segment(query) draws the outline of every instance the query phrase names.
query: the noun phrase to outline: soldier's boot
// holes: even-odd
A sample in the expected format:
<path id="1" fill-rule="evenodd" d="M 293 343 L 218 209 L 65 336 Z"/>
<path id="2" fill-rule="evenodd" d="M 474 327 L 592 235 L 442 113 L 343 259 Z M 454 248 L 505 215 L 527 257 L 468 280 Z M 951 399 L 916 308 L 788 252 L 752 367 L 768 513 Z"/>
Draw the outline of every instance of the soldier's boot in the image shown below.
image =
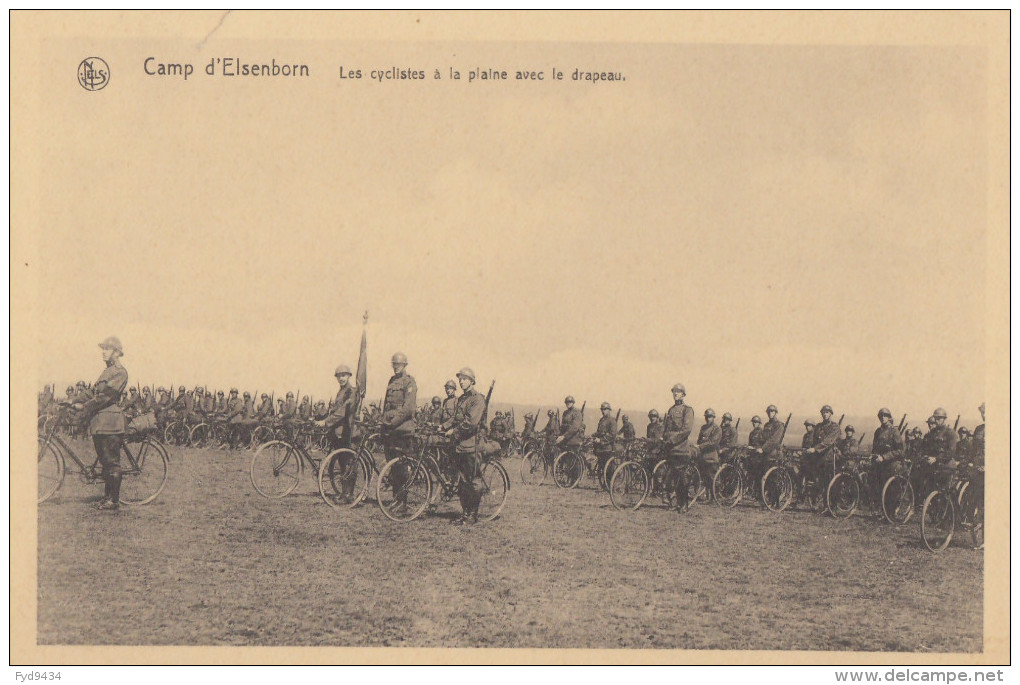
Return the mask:
<path id="1" fill-rule="evenodd" d="M 110 489 L 110 499 L 99 506 L 100 510 L 118 511 L 120 504 L 119 499 L 122 477 L 121 473 L 117 472 L 108 476 L 108 481 Z"/>
<path id="2" fill-rule="evenodd" d="M 104 475 L 104 494 L 101 500 L 94 505 L 98 508 L 100 508 L 105 504 L 111 501 L 111 481 L 109 475 Z"/>

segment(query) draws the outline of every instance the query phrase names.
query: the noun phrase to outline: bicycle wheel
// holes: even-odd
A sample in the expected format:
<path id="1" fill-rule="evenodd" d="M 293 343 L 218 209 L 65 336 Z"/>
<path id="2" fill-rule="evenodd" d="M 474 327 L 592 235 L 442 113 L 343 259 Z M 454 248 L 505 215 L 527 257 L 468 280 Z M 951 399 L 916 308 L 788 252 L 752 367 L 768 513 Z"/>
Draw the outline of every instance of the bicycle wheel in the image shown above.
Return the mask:
<path id="1" fill-rule="evenodd" d="M 947 548 L 953 536 L 956 514 L 952 498 L 947 492 L 936 490 L 928 495 L 923 504 L 921 512 L 921 534 L 925 545 L 931 552 L 939 552 Z"/>
<path id="2" fill-rule="evenodd" d="M 38 498 L 37 503 L 42 503 L 54 495 L 61 486 L 65 475 L 65 468 L 63 456 L 56 444 L 47 440 L 40 440 L 38 452 Z"/>
<path id="3" fill-rule="evenodd" d="M 984 523 L 983 518 L 984 510 L 982 493 L 978 492 L 980 488 L 976 487 L 973 483 L 968 481 L 963 483 L 958 495 L 960 527 L 967 531 L 971 546 L 975 549 L 981 549 L 984 544 Z"/>
<path id="4" fill-rule="evenodd" d="M 510 480 L 506 469 L 497 461 L 488 461 L 481 465 L 479 476 L 480 497 L 478 509 L 478 519 L 484 521 L 491 521 L 499 515 L 506 502 L 510 488 Z"/>
<path id="5" fill-rule="evenodd" d="M 695 464 L 689 462 L 681 467 L 681 477 L 680 487 L 685 488 L 685 491 L 679 494 L 680 501 L 678 502 L 679 508 L 685 511 L 694 503 L 698 500 L 702 491 L 702 480 L 700 472 Z M 685 499 L 687 503 L 686 508 L 682 507 Z"/>
<path id="6" fill-rule="evenodd" d="M 271 427 L 264 425 L 259 425 L 253 430 L 250 445 L 250 449 L 256 449 L 261 445 L 272 440 L 273 440 L 273 431 Z"/>
<path id="7" fill-rule="evenodd" d="M 210 425 L 203 422 L 198 424 L 191 428 L 188 439 L 188 444 L 193 448 L 203 448 L 208 444 L 212 436 L 212 430 Z"/>
<path id="8" fill-rule="evenodd" d="M 740 500 L 743 493 L 743 478 L 739 469 L 732 464 L 727 463 L 720 466 L 713 478 L 712 489 L 716 503 L 721 506 L 733 508 Z"/>
<path id="9" fill-rule="evenodd" d="M 856 478 L 846 473 L 837 473 L 830 482 L 826 490 L 826 506 L 829 512 L 836 518 L 846 518 L 853 514 L 860 502 L 860 490 Z"/>
<path id="10" fill-rule="evenodd" d="M 545 457 L 539 450 L 532 450 L 525 453 L 520 466 L 520 473 L 522 482 L 526 485 L 533 485 L 537 486 L 543 483 L 547 475 L 548 467 Z"/>
<path id="11" fill-rule="evenodd" d="M 668 467 L 667 460 L 663 459 L 657 462 L 653 468 L 651 476 L 652 480 L 652 495 L 664 496 L 665 483 Z"/>
<path id="12" fill-rule="evenodd" d="M 146 439 L 138 444 L 137 452 L 133 453 L 125 443 L 124 448 L 128 463 L 122 470 L 120 501 L 127 505 L 142 505 L 152 502 L 163 490 L 168 480 L 169 459 L 166 451 L 159 442 L 150 439 Z"/>
<path id="13" fill-rule="evenodd" d="M 167 444 L 178 446 L 184 446 L 188 444 L 190 435 L 190 431 L 186 424 L 182 421 L 174 421 L 166 427 L 164 437 Z"/>
<path id="14" fill-rule="evenodd" d="M 429 505 L 432 488 L 432 480 L 425 465 L 417 460 L 402 456 L 391 460 L 383 466 L 378 479 L 376 492 L 378 505 L 386 517 L 396 522 L 410 522 L 422 514 Z"/>
<path id="15" fill-rule="evenodd" d="M 323 458 L 318 474 L 318 486 L 320 495 L 328 505 L 335 508 L 352 507 L 360 503 L 367 494 L 369 477 L 365 464 L 356 452 L 349 449 L 338 449 Z"/>
<path id="16" fill-rule="evenodd" d="M 585 466 L 581 457 L 574 452 L 566 451 L 560 453 L 555 459 L 553 463 L 553 478 L 556 485 L 563 489 L 571 489 L 577 486 L 581 479 L 585 470 Z"/>
<path id="17" fill-rule="evenodd" d="M 242 449 L 247 447 L 252 443 L 253 435 L 251 428 L 249 426 L 241 425 L 236 425 L 232 428 L 233 434 L 233 439 L 234 449 Z M 230 437 L 228 433 L 228 444 Z"/>
<path id="18" fill-rule="evenodd" d="M 771 511 L 780 512 L 786 509 L 793 500 L 794 489 L 792 476 L 787 468 L 780 466 L 772 466 L 766 473 L 761 482 L 761 494 L 764 505 Z"/>
<path id="19" fill-rule="evenodd" d="M 609 489 L 610 501 L 617 510 L 635 510 L 639 508 L 650 492 L 650 477 L 645 468 L 636 462 L 628 461 L 615 470 L 610 480 Z"/>
<path id="20" fill-rule="evenodd" d="M 267 498 L 276 499 L 284 497 L 294 491 L 301 477 L 303 466 L 302 460 L 297 450 L 286 442 L 273 440 L 260 446 L 253 456 L 250 469 L 251 482 L 257 492 Z"/>
<path id="21" fill-rule="evenodd" d="M 611 456 L 605 463 L 600 474 L 600 484 L 604 490 L 609 491 L 611 480 L 617 469 L 624 463 L 624 458 L 617 456 Z"/>
<path id="22" fill-rule="evenodd" d="M 914 503 L 914 491 L 909 479 L 903 476 L 897 475 L 889 478 L 884 485 L 881 496 L 883 514 L 887 521 L 895 525 L 905 525 L 912 516 Z"/>

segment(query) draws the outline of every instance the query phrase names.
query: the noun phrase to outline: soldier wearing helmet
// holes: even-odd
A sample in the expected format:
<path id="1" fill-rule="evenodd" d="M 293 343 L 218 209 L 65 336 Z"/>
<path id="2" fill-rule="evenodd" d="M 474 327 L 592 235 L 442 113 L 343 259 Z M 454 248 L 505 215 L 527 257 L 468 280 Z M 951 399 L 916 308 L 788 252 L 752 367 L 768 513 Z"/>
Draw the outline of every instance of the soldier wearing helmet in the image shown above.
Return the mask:
<path id="1" fill-rule="evenodd" d="M 452 421 L 455 414 L 458 399 L 456 395 L 457 383 L 451 379 L 446 382 L 444 386 L 444 390 L 446 394 L 446 398 L 442 400 L 442 404 L 440 412 L 440 425 L 442 430 L 448 430 L 452 425 Z"/>
<path id="2" fill-rule="evenodd" d="M 304 395 L 297 410 L 297 414 L 300 420 L 305 421 L 311 420 L 312 416 L 312 406 L 309 395 Z"/>
<path id="3" fill-rule="evenodd" d="M 558 438 L 560 427 L 558 413 L 551 409 L 547 411 L 547 423 L 542 431 L 546 438 L 548 444 L 554 444 L 557 436 Z"/>
<path id="4" fill-rule="evenodd" d="M 274 412 L 272 399 L 268 393 L 262 393 L 260 397 L 260 403 L 255 416 L 256 421 L 260 424 L 265 424 L 267 425 L 272 422 Z"/>
<path id="5" fill-rule="evenodd" d="M 238 447 L 242 440 L 243 430 L 247 420 L 247 414 L 244 400 L 238 396 L 238 388 L 231 388 L 226 404 L 225 417 L 228 424 L 228 443 L 231 449 Z"/>
<path id="6" fill-rule="evenodd" d="M 600 406 L 601 415 L 594 436 L 594 444 L 593 451 L 598 463 L 598 473 L 602 474 L 606 463 L 614 453 L 617 428 L 616 420 L 612 415 L 612 408 L 610 403 L 603 401 Z"/>
<path id="7" fill-rule="evenodd" d="M 700 428 L 696 446 L 698 462 L 698 467 L 702 475 L 702 482 L 710 485 L 719 466 L 719 449 L 722 438 L 722 431 L 719 425 L 715 423 L 716 413 L 711 407 L 704 411 L 704 423 Z M 707 492 L 711 493 L 711 487 L 707 487 Z"/>
<path id="8" fill-rule="evenodd" d="M 663 438 L 668 450 L 668 455 L 674 462 L 690 457 L 689 437 L 694 428 L 694 409 L 684 402 L 686 394 L 685 386 L 679 382 L 670 389 L 674 399 L 674 405 L 668 410 L 664 419 Z"/>
<path id="9" fill-rule="evenodd" d="M 201 398 L 200 407 L 201 412 L 206 420 L 210 418 L 216 411 L 215 399 L 211 391 L 204 392 L 204 396 Z"/>
<path id="10" fill-rule="evenodd" d="M 893 416 L 890 410 L 884 407 L 877 412 L 880 425 L 873 435 L 871 451 L 874 456 L 874 461 L 877 466 L 878 477 L 875 482 L 876 490 L 880 489 L 888 479 L 902 471 L 902 462 L 905 452 L 904 442 L 900 433 L 893 424 Z M 880 491 L 875 494 L 881 495 Z"/>
<path id="11" fill-rule="evenodd" d="M 626 446 L 631 443 L 636 439 L 636 430 L 634 426 L 631 422 L 628 415 L 624 414 L 621 419 L 622 423 L 618 435 Z"/>
<path id="12" fill-rule="evenodd" d="M 397 351 L 391 358 L 391 365 L 394 372 L 387 384 L 380 427 L 387 460 L 395 459 L 401 452 L 408 450 L 415 427 L 414 418 L 417 405 L 417 387 L 414 378 L 405 372 L 408 362 L 406 355 Z M 395 508 L 399 510 L 406 507 L 406 494 L 403 486 L 409 474 L 406 469 L 399 465 L 392 470 L 391 477 L 394 495 Z"/>
<path id="13" fill-rule="evenodd" d="M 555 444 L 569 450 L 577 450 L 583 444 L 584 432 L 583 419 L 580 411 L 576 408 L 574 398 L 568 395 L 564 400 L 565 409 L 560 420 L 559 435 L 555 441 Z"/>
<path id="14" fill-rule="evenodd" d="M 334 375 L 339 387 L 325 418 L 315 422 L 318 426 L 325 429 L 331 451 L 342 448 L 350 448 L 352 438 L 358 398 L 354 385 L 350 383 L 353 371 L 346 365 L 338 365 L 334 371 Z"/>
<path id="15" fill-rule="evenodd" d="M 814 442 L 814 434 L 815 422 L 810 419 L 805 419 L 804 424 L 805 432 L 802 438 L 802 448 L 806 449 L 813 446 Z"/>
<path id="16" fill-rule="evenodd" d="M 96 507 L 101 510 L 115 511 L 119 509 L 122 472 L 120 466 L 120 454 L 126 426 L 124 413 L 119 405 L 119 401 L 127 386 L 128 374 L 120 362 L 123 352 L 123 348 L 118 338 L 110 336 L 99 344 L 106 367 L 100 375 L 94 386 L 92 397 L 84 402 L 79 401 L 74 406 L 84 420 L 88 422 L 95 449 L 101 465 L 105 488 L 104 496 Z"/>
<path id="17" fill-rule="evenodd" d="M 931 455 L 937 457 L 939 462 L 947 464 L 953 460 L 958 437 L 951 427 L 947 423 L 947 414 L 944 408 L 939 407 L 934 411 L 935 427 L 933 428 L 932 447 Z"/>
<path id="18" fill-rule="evenodd" d="M 760 448 L 764 443 L 764 432 L 762 426 L 762 419 L 756 415 L 751 418 L 752 429 L 749 434 L 748 441 L 749 448 Z"/>
<path id="19" fill-rule="evenodd" d="M 521 435 L 521 439 L 522 445 L 529 440 L 534 439 L 536 435 L 535 426 L 537 418 L 534 412 L 526 412 L 524 419 L 525 419 L 524 428 Z"/>
<path id="20" fill-rule="evenodd" d="M 485 397 L 475 389 L 475 375 L 472 369 L 464 367 L 457 374 L 462 393 L 457 404 L 455 415 L 451 427 L 445 432 L 455 443 L 455 453 L 459 472 L 461 476 L 458 493 L 462 509 L 462 516 L 453 522 L 458 525 L 477 522 L 481 493 L 477 481 L 480 452 L 485 449 L 482 433 L 486 402 Z"/>
<path id="21" fill-rule="evenodd" d="M 836 449 L 841 456 L 845 457 L 850 456 L 856 453 L 858 443 L 855 433 L 855 429 L 853 425 L 847 425 L 844 429 L 844 437 L 837 441 Z"/>
<path id="22" fill-rule="evenodd" d="M 663 439 L 663 424 L 659 412 L 655 409 L 651 409 L 648 414 L 649 422 L 646 428 L 646 440 L 653 441 L 657 443 Z"/>
<path id="23" fill-rule="evenodd" d="M 763 427 L 762 442 L 759 449 L 758 454 L 763 455 L 765 460 L 773 460 L 779 458 L 785 431 L 785 424 L 778 419 L 778 408 L 774 405 L 770 404 L 766 409 L 767 421 Z"/>
<path id="24" fill-rule="evenodd" d="M 227 404 L 229 398 L 225 397 L 223 390 L 217 392 L 214 405 L 214 412 L 218 414 L 224 414 L 227 410 Z"/>
<path id="25" fill-rule="evenodd" d="M 804 452 L 803 464 L 806 476 L 817 484 L 824 485 L 820 482 L 824 479 L 825 471 L 832 457 L 837 444 L 840 439 L 840 429 L 837 422 L 832 421 L 833 410 L 830 405 L 824 405 L 820 411 L 822 420 L 814 429 L 814 444 Z"/>
<path id="26" fill-rule="evenodd" d="M 737 430 L 733 423 L 732 416 L 728 411 L 722 415 L 720 430 L 721 434 L 719 448 L 721 457 L 725 457 L 731 450 L 737 446 L 738 442 Z"/>
<path id="27" fill-rule="evenodd" d="M 971 457 L 974 463 L 982 468 L 984 467 L 985 445 L 985 404 L 983 403 L 979 406 L 982 422 L 974 430 L 972 438 Z"/>

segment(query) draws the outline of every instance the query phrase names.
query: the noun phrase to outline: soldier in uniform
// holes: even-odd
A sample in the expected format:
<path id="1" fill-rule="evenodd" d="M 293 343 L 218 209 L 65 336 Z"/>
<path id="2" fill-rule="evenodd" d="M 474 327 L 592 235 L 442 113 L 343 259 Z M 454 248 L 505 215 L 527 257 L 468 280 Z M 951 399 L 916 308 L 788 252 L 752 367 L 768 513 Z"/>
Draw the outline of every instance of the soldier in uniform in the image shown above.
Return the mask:
<path id="1" fill-rule="evenodd" d="M 816 425 L 814 431 L 815 438 L 813 446 L 805 450 L 804 467 L 806 476 L 818 485 L 825 485 L 821 482 L 824 476 L 825 470 L 833 455 L 833 451 L 840 437 L 839 425 L 832 420 L 833 411 L 830 405 L 824 405 L 820 411 L 822 422 Z"/>
<path id="2" fill-rule="evenodd" d="M 875 484 L 877 490 L 876 495 L 881 497 L 881 489 L 887 480 L 902 471 L 902 460 L 905 454 L 903 438 L 893 424 L 893 414 L 888 408 L 882 407 L 877 414 L 880 424 L 873 437 L 871 452 L 875 455 L 874 459 L 878 477 Z M 879 501 L 876 496 L 875 501 Z"/>
<path id="3" fill-rule="evenodd" d="M 216 412 L 216 404 L 215 399 L 211 391 L 205 392 L 201 400 L 201 411 L 206 421 L 210 421 Z"/>
<path id="4" fill-rule="evenodd" d="M 331 451 L 342 448 L 350 448 L 352 440 L 352 432 L 355 416 L 357 400 L 357 393 L 354 386 L 350 381 L 352 374 L 349 366 L 341 364 L 336 367 L 334 374 L 339 386 L 338 390 L 328 414 L 325 418 L 316 422 L 317 426 L 326 429 Z"/>
<path id="5" fill-rule="evenodd" d="M 536 415 L 531 412 L 525 413 L 525 423 L 521 438 L 522 444 L 527 441 L 536 437 L 535 425 L 536 421 Z"/>
<path id="6" fill-rule="evenodd" d="M 666 451 L 666 457 L 674 467 L 680 465 L 691 456 L 689 438 L 694 426 L 694 409 L 684 402 L 686 394 L 685 386 L 681 383 L 677 383 L 670 389 L 674 399 L 674 405 L 669 408 L 664 419 L 663 433 L 664 447 Z M 677 493 L 682 498 L 686 498 L 688 494 L 688 483 L 677 481 Z M 687 502 L 679 501 L 678 505 L 681 510 L 686 510 Z"/>
<path id="7" fill-rule="evenodd" d="M 262 393 L 260 398 L 261 402 L 257 410 L 255 417 L 259 424 L 267 424 L 271 423 L 273 416 L 273 403 L 268 393 Z"/>
<path id="8" fill-rule="evenodd" d="M 836 447 L 839 454 L 845 457 L 855 454 L 857 450 L 857 440 L 855 436 L 855 428 L 851 425 L 847 425 L 844 429 L 844 437 L 838 441 Z"/>
<path id="9" fill-rule="evenodd" d="M 542 432 L 545 436 L 547 440 L 547 444 L 553 444 L 559 433 L 559 422 L 555 411 L 551 409 L 547 411 L 547 423 Z"/>
<path id="10" fill-rule="evenodd" d="M 141 408 L 142 413 L 148 413 L 154 411 L 155 407 L 155 399 L 152 395 L 149 386 L 142 387 Z"/>
<path id="11" fill-rule="evenodd" d="M 283 398 L 278 398 L 274 416 L 278 422 L 282 422 L 285 411 L 285 403 Z"/>
<path id="12" fill-rule="evenodd" d="M 774 405 L 769 405 L 766 410 L 768 420 L 764 426 L 760 428 L 757 438 L 758 444 L 753 451 L 751 456 L 748 460 L 748 464 L 752 481 L 756 481 L 763 477 L 768 467 L 781 457 L 785 426 L 778 418 L 778 408 Z"/>
<path id="13" fill-rule="evenodd" d="M 296 425 L 298 421 L 297 408 L 297 403 L 293 392 L 288 392 L 286 395 L 286 400 L 283 406 L 281 418 L 284 424 L 290 427 L 292 427 Z"/>
<path id="14" fill-rule="evenodd" d="M 442 402 L 438 396 L 434 396 L 431 401 L 431 406 L 428 413 L 427 420 L 428 423 L 437 425 L 441 422 Z"/>
<path id="15" fill-rule="evenodd" d="M 636 430 L 633 424 L 631 423 L 628 415 L 622 415 L 622 424 L 619 432 L 619 436 L 626 445 L 632 444 L 636 437 Z"/>
<path id="16" fill-rule="evenodd" d="M 255 411 L 254 402 L 250 392 L 246 391 L 243 394 L 245 425 L 250 427 L 254 426 Z"/>
<path id="17" fill-rule="evenodd" d="M 447 397 L 442 401 L 442 405 L 440 415 L 440 423 L 442 430 L 448 430 L 452 425 L 453 418 L 455 414 L 458 399 L 456 395 L 457 383 L 452 379 L 445 382 L 444 389 Z"/>
<path id="18" fill-rule="evenodd" d="M 598 473 L 602 474 L 606 463 L 614 454 L 617 429 L 616 422 L 612 415 L 612 409 L 610 403 L 602 402 L 600 406 L 601 414 L 598 425 L 594 434 L 594 444 L 593 451 L 597 461 Z"/>
<path id="19" fill-rule="evenodd" d="M 307 421 L 311 419 L 312 411 L 312 407 L 309 395 L 303 396 L 300 404 L 297 410 L 297 414 L 300 420 Z"/>
<path id="20" fill-rule="evenodd" d="M 809 419 L 804 420 L 805 433 L 802 439 L 802 448 L 806 449 L 813 446 L 814 442 L 814 431 L 815 423 Z"/>
<path id="21" fill-rule="evenodd" d="M 947 416 L 946 411 L 940 407 L 934 411 L 935 426 L 933 430 L 933 436 L 931 445 L 933 449 L 932 454 L 937 457 L 940 464 L 947 464 L 952 462 L 955 456 L 955 450 L 958 439 L 956 434 L 953 430 L 947 423 Z"/>
<path id="22" fill-rule="evenodd" d="M 659 413 L 656 409 L 651 409 L 648 414 L 649 423 L 646 428 L 646 440 L 658 443 L 663 439 L 663 425 Z"/>
<path id="23" fill-rule="evenodd" d="M 417 388 L 414 378 L 406 373 L 407 356 L 399 352 L 392 356 L 391 363 L 394 373 L 387 385 L 380 428 L 387 460 L 393 459 L 406 449 L 414 432 Z M 404 468 L 393 468 L 391 477 L 397 509 L 406 506 L 406 493 L 403 488 L 409 475 Z"/>
<path id="24" fill-rule="evenodd" d="M 123 354 L 123 348 L 118 338 L 110 336 L 100 344 L 106 366 L 95 384 L 93 396 L 85 402 L 79 402 L 74 405 L 84 419 L 88 421 L 94 445 L 102 467 L 102 474 L 105 484 L 105 493 L 98 505 L 99 510 L 115 511 L 119 509 L 119 499 L 122 474 L 120 466 L 120 453 L 126 426 L 124 414 L 119 405 L 119 400 L 127 385 L 128 373 L 119 361 Z"/>
<path id="25" fill-rule="evenodd" d="M 764 432 L 762 426 L 762 419 L 756 415 L 751 418 L 752 428 L 749 434 L 748 441 L 748 446 L 754 448 L 760 448 L 764 443 Z"/>
<path id="26" fill-rule="evenodd" d="M 482 493 L 477 480 L 479 473 L 479 447 L 481 439 L 480 432 L 486 407 L 485 397 L 474 389 L 475 375 L 472 369 L 464 367 L 457 374 L 462 392 L 457 404 L 452 427 L 445 432 L 455 443 L 455 452 L 461 477 L 458 494 L 462 508 L 462 516 L 453 522 L 456 525 L 473 524 L 477 522 Z"/>
<path id="27" fill-rule="evenodd" d="M 238 388 L 232 388 L 229 393 L 229 398 L 226 403 L 225 416 L 228 426 L 228 444 L 231 449 L 237 448 L 239 441 L 241 430 L 244 425 L 247 418 L 245 408 L 245 401 L 238 397 Z"/>
<path id="28" fill-rule="evenodd" d="M 700 428 L 696 447 L 698 455 L 698 466 L 708 493 L 712 492 L 711 484 L 715 474 L 719 467 L 719 449 L 722 438 L 722 431 L 719 425 L 715 424 L 716 413 L 709 407 L 704 413 L 705 422 Z"/>
<path id="29" fill-rule="evenodd" d="M 982 423 L 975 428 L 972 438 L 972 458 L 975 464 L 984 467 L 985 445 L 985 404 L 983 403 L 978 407 L 982 418 Z"/>
<path id="30" fill-rule="evenodd" d="M 228 399 L 224 395 L 224 391 L 218 391 L 214 403 L 213 413 L 220 414 L 225 414 L 228 410 Z"/>
<path id="31" fill-rule="evenodd" d="M 957 431 L 958 437 L 958 441 L 955 449 L 957 461 L 964 462 L 969 461 L 972 449 L 972 439 L 969 430 L 965 427 L 961 426 Z"/>
<path id="32" fill-rule="evenodd" d="M 720 455 L 723 457 L 727 456 L 730 451 L 738 445 L 738 438 L 737 431 L 733 423 L 732 416 L 729 412 L 723 414 L 721 422 L 721 435 L 719 447 Z"/>
<path id="33" fill-rule="evenodd" d="M 565 407 L 559 426 L 559 434 L 554 444 L 566 450 L 579 450 L 583 442 L 584 436 L 584 428 L 580 411 L 575 406 L 575 402 L 573 396 L 567 396 L 564 401 Z"/>

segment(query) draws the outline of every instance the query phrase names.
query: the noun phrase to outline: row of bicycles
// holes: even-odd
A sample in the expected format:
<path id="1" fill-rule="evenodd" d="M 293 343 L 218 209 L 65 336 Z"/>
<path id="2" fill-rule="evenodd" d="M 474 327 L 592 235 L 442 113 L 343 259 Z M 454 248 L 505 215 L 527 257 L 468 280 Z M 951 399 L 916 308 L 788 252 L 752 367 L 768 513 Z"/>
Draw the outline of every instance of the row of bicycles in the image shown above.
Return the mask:
<path id="1" fill-rule="evenodd" d="M 339 448 L 320 456 L 304 442 L 276 439 L 260 444 L 252 458 L 249 472 L 252 486 L 260 495 L 272 499 L 281 499 L 296 491 L 307 470 L 316 478 L 319 495 L 330 506 L 338 509 L 355 507 L 373 495 L 376 503 L 386 517 L 396 522 L 410 522 L 456 498 L 460 490 L 462 476 L 457 466 L 452 445 L 431 426 L 422 426 L 413 435 L 385 444 L 386 438 L 380 433 L 366 429 L 355 432 L 356 440 L 350 448 Z M 511 488 L 509 474 L 501 462 L 506 450 L 481 460 L 477 478 L 481 496 L 478 512 L 479 521 L 493 520 L 501 513 Z"/>
<path id="2" fill-rule="evenodd" d="M 793 506 L 830 513 L 834 518 L 845 518 L 865 509 L 895 525 L 907 525 L 919 508 L 921 538 L 928 549 L 936 553 L 947 548 L 958 532 L 977 550 L 984 545 L 984 467 L 970 463 L 940 465 L 925 456 L 913 454 L 900 461 L 896 472 L 883 479 L 876 455 L 846 455 L 838 454 L 810 469 L 803 450 L 785 450 L 780 458 L 764 462 L 747 446 L 728 450 L 717 467 L 700 466 L 692 459 L 674 461 L 662 457 L 662 444 L 637 439 L 617 449 L 612 456 L 599 458 L 591 437 L 576 449 L 558 449 L 539 436 L 523 444 L 520 477 L 525 485 L 540 485 L 548 480 L 561 489 L 576 488 L 586 477 L 592 486 L 608 492 L 612 505 L 619 510 L 636 510 L 651 498 L 658 498 L 668 507 L 685 513 L 696 502 L 711 502 L 730 509 L 743 501 L 750 501 L 777 513 Z"/>

